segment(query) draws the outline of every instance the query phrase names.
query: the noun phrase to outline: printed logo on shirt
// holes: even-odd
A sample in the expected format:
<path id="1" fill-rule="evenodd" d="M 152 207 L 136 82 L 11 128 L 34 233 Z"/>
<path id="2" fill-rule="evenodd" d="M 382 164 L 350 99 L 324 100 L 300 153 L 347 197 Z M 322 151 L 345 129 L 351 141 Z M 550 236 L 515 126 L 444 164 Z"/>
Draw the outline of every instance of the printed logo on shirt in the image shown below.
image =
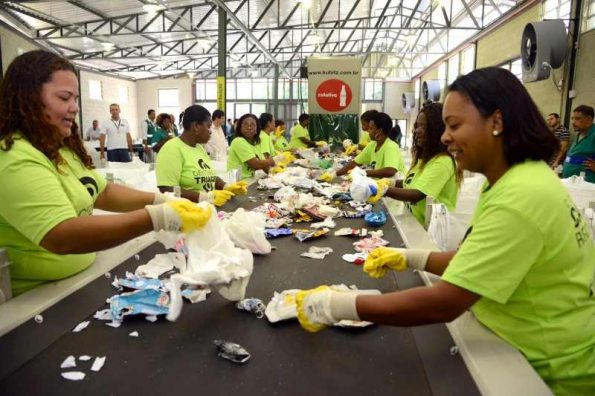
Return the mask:
<path id="1" fill-rule="evenodd" d="M 577 242 L 578 247 L 580 248 L 591 241 L 592 238 L 589 231 L 589 228 L 580 211 L 576 207 L 573 201 L 566 197 L 566 205 L 569 209 L 569 214 L 575 229 L 575 238 Z"/>
<path id="2" fill-rule="evenodd" d="M 198 184 L 202 184 L 204 191 L 209 192 L 214 190 L 217 177 L 211 169 L 211 168 L 202 158 L 198 160 L 197 164 L 199 168 L 198 170 L 193 172 L 195 181 Z"/>
<path id="3" fill-rule="evenodd" d="M 79 180 L 87 190 L 92 198 L 93 197 L 97 195 L 98 195 L 98 187 L 97 183 L 94 178 L 88 177 L 83 177 L 79 179 Z"/>
<path id="4" fill-rule="evenodd" d="M 403 182 L 404 185 L 410 185 L 415 175 L 415 173 L 410 173 L 405 179 Z"/>
<path id="5" fill-rule="evenodd" d="M 374 169 L 376 165 L 376 161 L 372 161 L 369 165 L 370 168 Z"/>

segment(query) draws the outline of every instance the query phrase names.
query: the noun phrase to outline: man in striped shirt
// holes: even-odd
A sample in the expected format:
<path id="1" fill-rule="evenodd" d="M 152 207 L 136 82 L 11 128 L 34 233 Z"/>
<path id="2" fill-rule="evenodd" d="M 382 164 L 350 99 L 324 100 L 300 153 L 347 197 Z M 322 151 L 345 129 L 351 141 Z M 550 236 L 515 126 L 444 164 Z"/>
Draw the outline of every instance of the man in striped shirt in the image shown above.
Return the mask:
<path id="1" fill-rule="evenodd" d="M 559 114 L 555 113 L 552 113 L 547 116 L 546 120 L 548 125 L 560 143 L 560 150 L 555 156 L 550 164 L 553 170 L 559 165 L 562 165 L 569 147 L 570 138 L 570 134 L 568 129 L 564 127 L 561 123 Z"/>

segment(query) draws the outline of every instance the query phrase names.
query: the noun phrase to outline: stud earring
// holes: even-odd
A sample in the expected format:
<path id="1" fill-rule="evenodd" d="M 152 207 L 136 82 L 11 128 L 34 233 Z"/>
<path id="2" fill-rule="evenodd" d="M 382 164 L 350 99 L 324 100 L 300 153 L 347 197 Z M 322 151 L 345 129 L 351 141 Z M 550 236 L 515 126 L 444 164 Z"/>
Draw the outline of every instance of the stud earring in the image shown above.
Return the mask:
<path id="1" fill-rule="evenodd" d="M 492 134 L 494 135 L 492 136 L 497 136 L 501 133 L 497 130 L 493 130 Z"/>

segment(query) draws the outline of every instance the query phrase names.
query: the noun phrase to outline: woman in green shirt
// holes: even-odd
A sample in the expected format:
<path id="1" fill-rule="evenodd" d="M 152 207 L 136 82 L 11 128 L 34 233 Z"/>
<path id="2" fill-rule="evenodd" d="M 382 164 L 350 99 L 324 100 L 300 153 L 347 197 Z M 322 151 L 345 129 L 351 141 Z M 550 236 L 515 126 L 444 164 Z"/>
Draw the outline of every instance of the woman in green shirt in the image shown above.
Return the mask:
<path id="1" fill-rule="evenodd" d="M 152 137 L 149 143 L 151 146 L 154 152 L 159 152 L 164 143 L 173 137 L 171 130 L 172 121 L 169 114 L 162 113 L 157 116 L 156 121 L 156 127 Z"/>
<path id="2" fill-rule="evenodd" d="M 192 230 L 191 223 L 186 221 L 188 215 L 204 225 L 211 213 L 183 199 L 165 203 L 169 198 L 163 194 L 138 191 L 118 184 L 109 183 L 95 170 L 90 157 L 86 152 L 75 122 L 78 112 L 79 86 L 75 67 L 67 60 L 47 51 L 37 50 L 18 56 L 8 67 L 0 88 L 0 207 L 0 247 L 6 248 L 11 267 L 12 289 L 15 296 L 46 282 L 66 278 L 88 268 L 95 258 L 95 252 L 116 246 L 153 230 Z M 93 208 L 121 214 L 93 216 Z"/>
<path id="3" fill-rule="evenodd" d="M 342 176 L 357 166 L 368 165 L 371 169 L 366 170 L 367 176 L 377 178 L 392 178 L 398 171 L 403 172 L 404 166 L 400 150 L 396 143 L 391 138 L 392 120 L 387 114 L 379 112 L 373 112 L 369 114 L 370 120 L 368 128 L 372 142 L 366 146 L 364 150 L 346 165 L 342 168 L 336 171 L 336 175 L 329 171 L 331 181 L 336 176 Z M 328 175 L 324 174 L 321 179 L 329 179 Z"/>
<path id="4" fill-rule="evenodd" d="M 206 201 L 219 206 L 223 205 L 236 194 L 243 194 L 247 192 L 246 182 L 226 183 L 217 176 L 210 159 L 203 145 L 207 143 L 210 137 L 211 115 L 207 109 L 198 105 L 194 105 L 185 109 L 183 121 L 183 133 L 178 137 L 169 140 L 162 148 L 157 159 L 156 168 L 157 185 L 161 192 L 173 192 L 175 186 L 181 186 L 181 196 L 195 202 L 201 202 Z"/>
<path id="5" fill-rule="evenodd" d="M 275 166 L 275 161 L 271 158 L 266 158 L 260 147 L 259 131 L 260 131 L 259 121 L 255 115 L 249 113 L 242 116 L 238 121 L 237 127 L 234 132 L 234 137 L 228 153 L 228 160 L 227 167 L 228 171 L 241 168 L 241 178 L 251 178 L 256 170 L 261 170 L 268 173 L 269 169 Z"/>
<path id="6" fill-rule="evenodd" d="M 438 103 L 425 104 L 420 111 L 415 124 L 413 154 L 412 164 L 404 179 L 395 181 L 391 180 L 390 187 L 385 191 L 385 196 L 406 202 L 407 207 L 420 224 L 425 225 L 425 218 L 426 196 L 434 199 L 436 203 L 444 203 L 449 210 L 455 209 L 458 193 L 458 187 L 462 179 L 462 171 L 457 169 L 454 159 L 447 151 L 447 147 L 440 141 L 445 129 L 445 125 L 442 119 L 442 104 Z"/>
<path id="7" fill-rule="evenodd" d="M 276 151 L 273 145 L 272 138 L 272 134 L 275 129 L 275 121 L 273 115 L 269 113 L 261 113 L 259 120 L 259 124 L 261 129 L 259 135 L 260 141 L 259 145 L 260 151 L 264 154 L 266 158 L 274 157 L 276 155 Z"/>
<path id="8" fill-rule="evenodd" d="M 522 353 L 556 395 L 592 395 L 595 388 L 595 247 L 589 226 L 556 176 L 547 164 L 557 149 L 557 140 L 549 130 L 539 110 L 517 77 L 505 69 L 492 67 L 478 70 L 457 78 L 449 88 L 443 111 L 446 127 L 442 140 L 461 168 L 484 174 L 487 180 L 465 239 L 456 252 L 433 252 L 426 250 L 379 248 L 370 252 L 363 269 L 372 277 L 383 277 L 389 269 L 403 270 L 409 267 L 430 272 L 443 277 L 431 287 L 419 287 L 383 295 L 369 296 L 337 292 L 324 287 L 298 293 L 296 297 L 298 318 L 306 330 L 317 331 L 342 319 L 361 320 L 397 326 L 409 326 L 452 321 L 470 309 L 480 322 Z"/>
<path id="9" fill-rule="evenodd" d="M 282 152 L 290 150 L 288 142 L 285 137 L 286 127 L 285 122 L 281 120 L 275 120 L 275 129 L 274 136 L 272 136 L 274 146 L 276 150 Z"/>

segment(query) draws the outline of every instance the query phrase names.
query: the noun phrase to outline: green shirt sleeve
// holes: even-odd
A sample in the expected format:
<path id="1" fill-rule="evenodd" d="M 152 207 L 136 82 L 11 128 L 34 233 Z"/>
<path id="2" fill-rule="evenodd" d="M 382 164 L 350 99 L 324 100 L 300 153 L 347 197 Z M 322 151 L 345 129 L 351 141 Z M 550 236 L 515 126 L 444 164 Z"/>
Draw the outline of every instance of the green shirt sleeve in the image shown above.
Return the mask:
<path id="1" fill-rule="evenodd" d="M 246 140 L 242 138 L 234 139 L 233 142 L 237 142 L 234 149 L 235 152 L 241 162 L 245 162 L 253 158 L 257 158 L 256 149 L 255 151 L 255 146 L 251 144 Z"/>
<path id="2" fill-rule="evenodd" d="M 71 218 L 77 217 L 77 214 L 50 162 L 45 163 L 30 157 L 24 159 L 11 161 L 4 169 L 0 169 L 0 203 L 0 215 L 17 230 L 27 238 L 38 245 L 48 232 L 60 223 Z"/>
<path id="3" fill-rule="evenodd" d="M 383 149 L 382 162 L 377 161 L 375 169 L 381 169 L 389 167 L 394 169 L 399 172 L 404 173 L 404 165 L 400 150 L 398 146 L 393 140 L 387 139 L 384 143 L 385 147 Z"/>
<path id="4" fill-rule="evenodd" d="M 375 142 L 369 144 L 364 148 L 360 154 L 358 154 L 354 160 L 356 164 L 361 165 L 370 163 L 372 159 L 372 154 L 373 154 L 376 147 L 376 146 Z"/>
<path id="5" fill-rule="evenodd" d="M 468 235 L 451 261 L 442 277 L 444 281 L 468 290 L 502 304 L 506 303 L 535 263 L 543 249 L 543 240 L 537 227 L 531 222 L 526 220 L 523 214 L 509 208 L 496 206 L 485 210 L 471 228 Z M 523 230 L 518 232 L 511 235 L 511 230 Z"/>
<path id="6" fill-rule="evenodd" d="M 433 198 L 437 198 L 446 184 L 453 176 L 454 166 L 450 157 L 443 155 L 431 159 L 426 165 L 412 187 L 420 191 L 426 195 Z"/>
<path id="7" fill-rule="evenodd" d="M 164 186 L 168 187 L 179 186 L 181 178 L 183 166 L 183 154 L 176 149 L 173 139 L 164 144 L 157 157 L 156 170 L 157 186 Z"/>

